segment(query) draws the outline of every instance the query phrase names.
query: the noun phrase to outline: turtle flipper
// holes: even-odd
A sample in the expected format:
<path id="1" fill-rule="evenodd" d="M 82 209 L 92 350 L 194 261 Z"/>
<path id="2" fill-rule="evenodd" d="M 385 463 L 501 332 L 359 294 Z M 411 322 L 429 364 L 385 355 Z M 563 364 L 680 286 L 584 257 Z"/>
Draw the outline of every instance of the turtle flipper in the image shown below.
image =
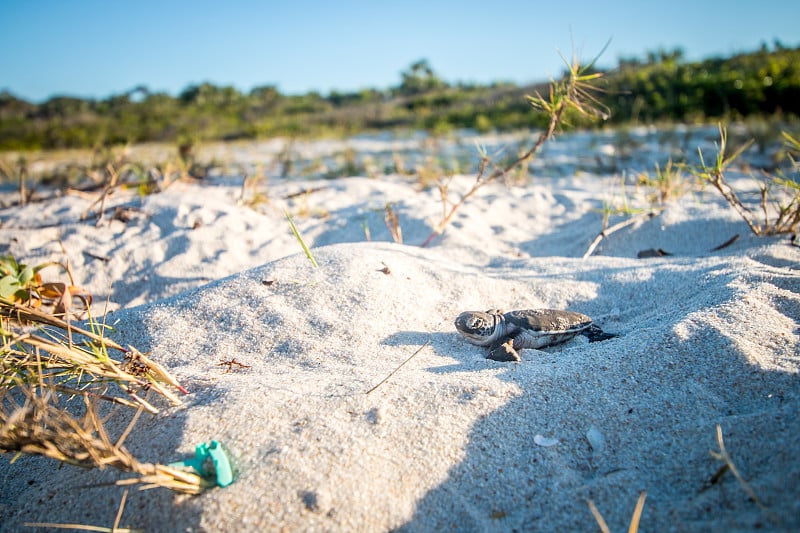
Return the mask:
<path id="1" fill-rule="evenodd" d="M 580 333 L 588 338 L 589 342 L 596 342 L 603 341 L 620 336 L 616 334 L 605 333 L 600 327 L 593 324 Z"/>
<path id="2" fill-rule="evenodd" d="M 505 342 L 497 344 L 491 347 L 490 351 L 487 358 L 492 360 L 504 362 L 518 362 L 522 360 L 520 356 L 513 346 L 513 339 L 509 338 Z"/>

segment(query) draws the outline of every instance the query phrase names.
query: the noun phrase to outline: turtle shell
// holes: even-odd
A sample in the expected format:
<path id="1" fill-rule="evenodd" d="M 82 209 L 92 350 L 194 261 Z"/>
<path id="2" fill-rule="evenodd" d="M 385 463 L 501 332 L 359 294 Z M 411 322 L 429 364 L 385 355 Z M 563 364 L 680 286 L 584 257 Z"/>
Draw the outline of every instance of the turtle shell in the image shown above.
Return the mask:
<path id="1" fill-rule="evenodd" d="M 513 339 L 513 345 L 515 349 L 526 348 L 540 348 L 557 344 L 568 340 L 592 326 L 592 319 L 580 313 L 569 311 L 546 309 L 535 309 L 533 310 L 516 310 L 504 314 L 505 324 L 505 335 Z"/>

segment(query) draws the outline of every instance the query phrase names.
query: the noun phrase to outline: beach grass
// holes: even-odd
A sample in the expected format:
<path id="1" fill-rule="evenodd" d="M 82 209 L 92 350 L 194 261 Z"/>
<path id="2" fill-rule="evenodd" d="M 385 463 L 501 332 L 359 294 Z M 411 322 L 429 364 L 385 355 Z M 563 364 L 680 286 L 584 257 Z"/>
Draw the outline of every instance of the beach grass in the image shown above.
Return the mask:
<path id="1" fill-rule="evenodd" d="M 726 127 L 719 125 L 719 136 L 713 161 L 707 163 L 701 150 L 697 149 L 701 164 L 690 167 L 692 173 L 699 179 L 713 186 L 736 211 L 747 224 L 754 235 L 765 236 L 796 233 L 800 224 L 800 184 L 798 180 L 800 173 L 796 160 L 792 159 L 791 152 L 800 149 L 800 141 L 785 132 L 786 148 L 792 163 L 795 176 L 788 178 L 781 175 L 777 176 L 767 173 L 758 178 L 759 199 L 757 208 L 746 205 L 741 196 L 725 177 L 726 172 L 735 160 L 752 144 L 752 139 L 731 151 L 728 145 L 728 137 Z"/>
<path id="2" fill-rule="evenodd" d="M 181 401 L 174 391 L 187 392 L 167 370 L 132 346 L 126 348 L 107 337 L 109 327 L 91 317 L 91 296 L 71 282 L 46 283 L 41 280 L 41 271 L 53 263 L 29 266 L 8 255 L 0 261 L 3 276 L 0 280 L 3 290 L 0 302 L 0 453 L 39 455 L 82 468 L 104 468 L 109 466 L 135 476 L 117 482 L 124 485 L 137 483 L 146 488 L 159 486 L 182 492 L 196 494 L 213 484 L 199 475 L 158 464 L 139 462 L 123 445 L 142 412 L 158 414 L 159 410 L 148 396 L 156 394 L 172 405 L 180 405 Z M 112 441 L 98 413 L 97 404 L 102 401 L 135 409 L 136 414 L 118 439 Z M 69 400 L 76 397 L 83 399 L 83 416 L 76 416 Z M 88 325 L 82 327 L 75 324 L 84 313 L 88 315 Z M 77 296 L 83 306 L 79 311 L 70 302 Z M 112 358 L 112 351 L 121 354 L 121 359 Z"/>

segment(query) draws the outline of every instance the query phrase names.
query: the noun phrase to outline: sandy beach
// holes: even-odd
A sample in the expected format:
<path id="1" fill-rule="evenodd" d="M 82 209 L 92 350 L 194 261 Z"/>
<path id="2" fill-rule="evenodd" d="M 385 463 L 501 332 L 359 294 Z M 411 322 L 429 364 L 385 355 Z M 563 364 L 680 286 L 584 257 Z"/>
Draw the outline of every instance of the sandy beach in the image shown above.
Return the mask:
<path id="1" fill-rule="evenodd" d="M 234 484 L 195 496 L 176 495 L 165 489 L 130 492 L 120 525 L 152 531 L 589 531 L 598 529 L 587 502 L 592 499 L 613 532 L 626 529 L 641 491 L 647 494 L 639 531 L 795 531 L 800 529 L 800 464 L 795 450 L 800 429 L 800 251 L 786 236 L 756 237 L 728 204 L 712 189 L 694 190 L 603 240 L 591 256 L 582 257 L 602 228 L 603 206 L 619 192 L 619 175 L 585 168 L 616 154 L 610 142 L 577 133 L 552 144 L 521 183 L 490 183 L 466 203 L 431 247 L 420 247 L 442 214 L 439 192 L 405 176 L 270 179 L 258 186 L 266 199 L 257 205 L 242 196 L 241 175 L 175 183 L 163 192 L 143 197 L 122 190 L 108 198 L 105 221 L 79 220 L 94 199 L 74 194 L 0 210 L 0 246 L 29 263 L 68 259 L 78 285 L 94 293 L 97 310 L 107 301 L 115 341 L 136 346 L 169 369 L 190 392 L 183 404 L 140 419 L 125 444 L 140 460 L 167 463 L 189 457 L 198 443 L 219 440 L 230 452 L 238 475 Z M 28 521 L 112 526 L 123 490 L 108 483 L 121 477 L 115 470 L 86 471 L 38 458 L 0 459 L 0 531 L 20 531 Z M 452 325 L 460 311 L 491 309 L 555 308 L 585 313 L 617 338 L 591 344 L 583 337 L 543 350 L 523 350 L 520 364 L 486 360 L 486 350 L 465 342 Z M 722 464 L 709 453 L 718 449 L 717 424 L 736 467 L 763 504 L 753 503 L 731 472 L 711 483 Z M 666 149 L 646 135 L 625 168 L 648 166 Z M 280 145 L 220 156 L 252 166 Z M 383 219 L 387 202 L 399 216 L 404 244 L 394 243 Z M 283 209 L 288 210 L 320 266 L 313 267 L 289 228 Z M 467 190 L 475 177 L 465 173 L 452 179 L 451 194 Z M 357 149 L 390 152 L 399 146 L 373 140 Z M 111 434 L 122 432 L 130 413 L 108 422 Z M 625 193 L 646 208 L 645 191 L 632 188 Z M 669 256 L 639 257 L 646 250 L 663 250 Z M 318 157 L 339 149 L 320 142 Z M 736 185 L 753 188 L 745 177 Z"/>

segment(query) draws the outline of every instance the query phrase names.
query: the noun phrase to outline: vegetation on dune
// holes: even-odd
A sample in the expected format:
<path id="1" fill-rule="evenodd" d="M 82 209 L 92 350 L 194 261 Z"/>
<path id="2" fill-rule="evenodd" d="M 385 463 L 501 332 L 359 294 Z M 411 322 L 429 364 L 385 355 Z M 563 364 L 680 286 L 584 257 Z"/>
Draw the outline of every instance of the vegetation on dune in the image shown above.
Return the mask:
<path id="1" fill-rule="evenodd" d="M 144 86 L 99 101 L 58 95 L 41 104 L 29 103 L 7 92 L 0 93 L 0 150 L 18 150 L 91 147 L 151 141 L 186 143 L 205 140 L 251 139 L 281 136 L 347 135 L 363 131 L 399 128 L 424 129 L 438 133 L 459 128 L 506 130 L 523 127 L 547 128 L 547 116 L 532 114 L 523 95 L 547 91 L 547 84 L 519 87 L 509 83 L 496 83 L 487 86 L 467 83 L 449 84 L 439 77 L 425 59 L 402 71 L 399 85 L 385 90 L 369 89 L 348 93 L 285 95 L 272 85 L 260 86 L 244 94 L 233 87 L 205 83 L 189 86 L 177 96 L 151 92 Z M 686 62 L 681 50 L 652 52 L 639 59 L 620 59 L 618 67 L 604 72 L 605 91 L 599 100 L 610 112 L 612 123 L 667 121 L 727 120 L 766 114 L 800 115 L 800 48 L 787 48 L 777 42 L 771 50 L 766 45 L 754 52 L 696 62 Z M 564 118 L 572 125 L 590 125 L 577 113 Z"/>
<path id="2" fill-rule="evenodd" d="M 621 60 L 615 75 L 610 76 L 609 95 L 614 95 L 609 104 L 617 121 L 639 120 L 648 121 L 666 119 L 682 121 L 712 118 L 739 118 L 752 115 L 782 113 L 800 116 L 800 48 L 786 49 L 778 43 L 772 52 L 765 45 L 758 51 L 726 58 L 716 58 L 692 63 L 684 62 L 682 50 L 648 55 L 646 60 Z"/>

